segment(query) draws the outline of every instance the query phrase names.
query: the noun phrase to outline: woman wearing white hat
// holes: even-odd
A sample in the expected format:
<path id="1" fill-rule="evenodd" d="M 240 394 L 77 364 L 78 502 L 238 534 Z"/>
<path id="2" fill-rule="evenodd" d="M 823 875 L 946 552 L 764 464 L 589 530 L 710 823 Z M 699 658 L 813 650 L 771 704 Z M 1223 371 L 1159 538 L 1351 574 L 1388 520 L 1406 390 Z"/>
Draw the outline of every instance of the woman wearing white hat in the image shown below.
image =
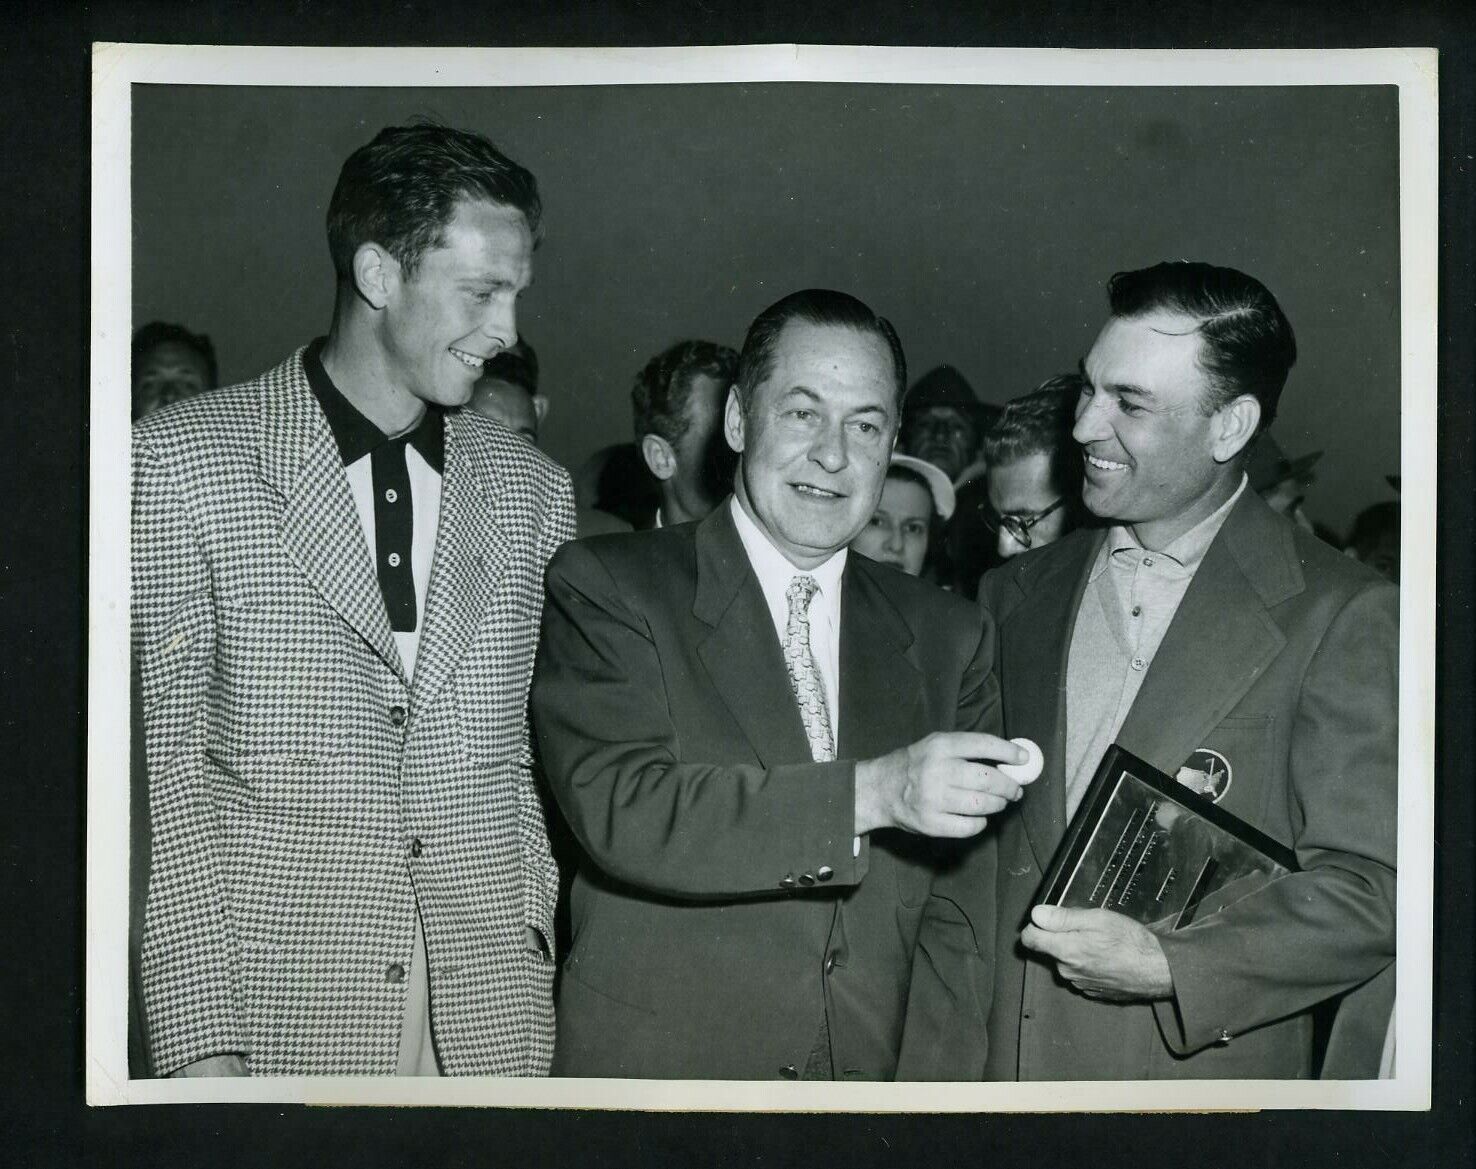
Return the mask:
<path id="1" fill-rule="evenodd" d="M 911 456 L 893 453 L 878 506 L 867 526 L 851 542 L 850 547 L 875 561 L 896 567 L 913 576 L 920 576 L 927 553 L 935 515 L 939 521 L 945 521 L 952 515 L 955 505 L 954 488 L 945 473 L 933 464 Z"/>

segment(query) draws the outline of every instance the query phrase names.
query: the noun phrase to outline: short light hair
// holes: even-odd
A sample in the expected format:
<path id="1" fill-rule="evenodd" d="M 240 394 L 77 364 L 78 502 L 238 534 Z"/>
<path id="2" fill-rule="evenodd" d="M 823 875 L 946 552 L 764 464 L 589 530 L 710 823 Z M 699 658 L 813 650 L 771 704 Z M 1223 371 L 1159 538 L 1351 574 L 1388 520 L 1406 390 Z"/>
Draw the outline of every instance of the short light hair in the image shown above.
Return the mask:
<path id="1" fill-rule="evenodd" d="M 444 230 L 462 199 L 483 200 L 517 209 L 536 238 L 541 218 L 541 203 L 535 177 L 503 154 L 485 136 L 427 121 L 382 129 L 372 141 L 356 150 L 343 164 L 327 212 L 328 242 L 338 280 L 351 281 L 354 254 L 366 242 L 383 246 L 399 263 L 407 278 L 413 276 L 425 251 L 443 244 Z"/>

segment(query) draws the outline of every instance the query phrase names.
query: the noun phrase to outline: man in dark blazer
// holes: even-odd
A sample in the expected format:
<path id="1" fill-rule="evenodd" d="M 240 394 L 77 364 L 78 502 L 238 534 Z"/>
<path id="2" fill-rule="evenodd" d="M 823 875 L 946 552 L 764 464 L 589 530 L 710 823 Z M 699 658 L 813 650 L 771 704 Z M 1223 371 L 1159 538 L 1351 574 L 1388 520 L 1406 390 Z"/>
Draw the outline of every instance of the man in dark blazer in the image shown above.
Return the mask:
<path id="1" fill-rule="evenodd" d="M 574 530 L 569 477 L 503 426 L 463 409 L 484 361 L 516 341 L 515 298 L 528 285 L 540 206 L 534 177 L 476 134 L 419 124 L 385 130 L 346 161 L 329 207 L 328 234 L 339 282 L 331 331 L 268 373 L 151 415 L 134 432 L 133 645 L 139 660 L 151 848 L 140 970 L 150 1053 L 157 1074 L 544 1074 L 553 1051 L 551 924 L 558 886 L 533 773 L 526 705 L 547 558 Z"/>
<path id="2" fill-rule="evenodd" d="M 763 312 L 750 329 L 725 411 L 725 435 L 741 458 L 735 494 L 699 523 L 569 544 L 550 564 L 543 636 L 533 687 L 534 727 L 552 788 L 585 853 L 573 890 L 573 944 L 561 976 L 555 1074 L 679 1078 L 885 1079 L 892 1075 L 915 936 L 933 872 L 934 840 L 975 834 L 1022 789 L 982 759 L 1018 765 L 1025 753 L 987 733 L 998 721 L 991 624 L 975 607 L 845 549 L 874 511 L 891 453 L 906 375 L 902 351 L 890 324 L 850 296 L 817 290 L 793 294 Z"/>
<path id="3" fill-rule="evenodd" d="M 1045 769 L 1026 802 L 1005 814 L 969 860 L 937 885 L 919 949 L 901 1074 L 919 1078 L 1055 1080 L 1309 1076 L 1313 1069 L 1313 1007 L 1376 978 L 1393 960 L 1396 821 L 1397 595 L 1393 588 L 1278 515 L 1246 486 L 1244 466 L 1254 436 L 1269 422 L 1296 352 L 1290 326 L 1268 290 L 1242 272 L 1176 262 L 1116 276 L 1109 286 L 1112 315 L 1086 360 L 1074 435 L 1084 452 L 1084 504 L 1109 524 L 1020 557 L 986 577 L 980 603 L 996 619 L 1005 734 L 1032 737 L 1044 747 Z M 1158 933 L 1111 911 L 1037 906 L 1038 888 L 1105 749 L 1113 742 L 1216 799 L 1220 807 L 1294 849 L 1302 871 L 1281 877 L 1177 931 Z M 1375 1074 L 1384 1027 L 1340 1019 L 1328 1055 L 1334 1066 Z M 1360 1054 L 1345 1049 L 1361 1033 L 1376 1036 Z"/>

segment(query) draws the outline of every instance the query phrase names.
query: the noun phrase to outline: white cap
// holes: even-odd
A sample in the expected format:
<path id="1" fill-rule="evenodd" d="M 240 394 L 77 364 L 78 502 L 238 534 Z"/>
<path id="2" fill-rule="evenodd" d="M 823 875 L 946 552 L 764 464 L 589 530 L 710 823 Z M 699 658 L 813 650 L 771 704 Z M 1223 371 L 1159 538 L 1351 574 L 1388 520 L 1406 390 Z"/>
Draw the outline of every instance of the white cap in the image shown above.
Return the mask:
<path id="1" fill-rule="evenodd" d="M 949 519 L 955 510 L 956 499 L 954 487 L 945 472 L 934 464 L 909 455 L 893 452 L 889 466 L 904 468 L 919 475 L 928 486 L 938 515 L 945 520 Z"/>

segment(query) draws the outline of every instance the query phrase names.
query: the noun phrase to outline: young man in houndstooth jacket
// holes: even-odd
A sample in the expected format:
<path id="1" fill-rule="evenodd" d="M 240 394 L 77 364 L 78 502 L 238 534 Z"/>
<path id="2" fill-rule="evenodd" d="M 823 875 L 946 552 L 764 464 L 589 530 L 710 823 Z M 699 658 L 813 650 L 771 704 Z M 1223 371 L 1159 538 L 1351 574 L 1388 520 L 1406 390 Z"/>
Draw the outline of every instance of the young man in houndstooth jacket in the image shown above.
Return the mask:
<path id="1" fill-rule="evenodd" d="M 526 703 L 547 558 L 574 530 L 572 490 L 565 473 L 512 432 L 462 407 L 485 361 L 516 342 L 515 299 L 528 284 L 541 207 L 534 177 L 477 135 L 430 124 L 388 128 L 345 162 L 327 216 L 338 287 L 331 331 L 257 379 L 182 403 L 143 422 L 134 435 L 133 638 L 141 669 L 152 847 L 140 980 L 153 1064 L 157 1074 L 545 1074 L 553 1051 L 552 918 L 558 883 L 531 769 Z"/>

